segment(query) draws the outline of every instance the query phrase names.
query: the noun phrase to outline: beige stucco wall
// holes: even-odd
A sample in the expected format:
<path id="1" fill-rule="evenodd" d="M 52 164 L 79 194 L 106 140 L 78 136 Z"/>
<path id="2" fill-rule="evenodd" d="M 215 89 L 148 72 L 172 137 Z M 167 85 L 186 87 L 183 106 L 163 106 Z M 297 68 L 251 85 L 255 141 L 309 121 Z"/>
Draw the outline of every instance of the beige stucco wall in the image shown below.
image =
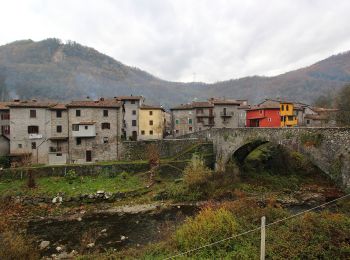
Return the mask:
<path id="1" fill-rule="evenodd" d="M 142 140 L 161 139 L 163 138 L 164 128 L 164 114 L 163 110 L 159 109 L 140 109 L 139 112 L 139 139 Z M 153 120 L 153 125 L 150 125 L 150 120 Z M 153 134 L 151 136 L 150 131 L 153 131 Z M 153 115 L 150 115 L 150 111 L 152 111 Z M 144 135 L 143 133 L 144 130 Z"/>

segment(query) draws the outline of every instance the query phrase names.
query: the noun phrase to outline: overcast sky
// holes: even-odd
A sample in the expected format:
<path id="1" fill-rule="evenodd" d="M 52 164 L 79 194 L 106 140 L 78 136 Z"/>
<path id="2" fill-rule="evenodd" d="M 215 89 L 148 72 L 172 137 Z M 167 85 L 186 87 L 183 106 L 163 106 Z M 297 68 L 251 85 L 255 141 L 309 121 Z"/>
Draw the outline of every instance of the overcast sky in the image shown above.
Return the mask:
<path id="1" fill-rule="evenodd" d="M 340 52 L 350 50 L 350 0 L 343 0 L 229 0 L 225 1 L 215 0 L 208 1 L 202 0 L 89 0 L 0 0 L 0 45 L 22 39 L 40 40 L 51 37 L 75 41 L 94 48 L 128 65 L 138 67 L 166 80 L 179 81 L 192 81 L 195 75 L 195 81 L 211 82 L 254 75 L 276 75 L 294 69 L 309 65 L 319 60 Z"/>

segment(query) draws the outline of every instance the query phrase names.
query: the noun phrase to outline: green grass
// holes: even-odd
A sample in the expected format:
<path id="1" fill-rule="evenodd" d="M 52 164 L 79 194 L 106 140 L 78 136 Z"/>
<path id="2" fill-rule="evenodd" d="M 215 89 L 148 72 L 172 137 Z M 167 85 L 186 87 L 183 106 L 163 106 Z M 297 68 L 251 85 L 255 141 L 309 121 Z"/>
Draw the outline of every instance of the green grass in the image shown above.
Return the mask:
<path id="1" fill-rule="evenodd" d="M 108 192 L 115 192 L 119 191 L 123 192 L 138 189 L 144 186 L 143 176 L 137 174 L 133 175 L 127 174 L 122 176 L 121 175 L 111 178 L 105 176 L 89 177 L 91 176 L 79 177 L 75 181 L 70 181 L 63 177 L 45 177 L 36 179 L 37 188 L 29 189 L 26 186 L 26 180 L 2 181 L 0 183 L 0 192 L 1 196 L 12 196 L 19 195 L 40 196 L 44 195 L 51 196 L 55 195 L 60 192 L 64 193 L 68 196 L 72 196 L 89 193 L 94 193 L 99 190 L 102 190 Z"/>

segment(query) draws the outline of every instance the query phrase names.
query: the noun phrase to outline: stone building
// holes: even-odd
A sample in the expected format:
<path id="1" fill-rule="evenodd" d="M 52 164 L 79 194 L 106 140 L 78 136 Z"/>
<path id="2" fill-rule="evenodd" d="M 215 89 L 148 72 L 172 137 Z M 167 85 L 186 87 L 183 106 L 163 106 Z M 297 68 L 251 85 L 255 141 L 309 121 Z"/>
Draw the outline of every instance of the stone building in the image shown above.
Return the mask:
<path id="1" fill-rule="evenodd" d="M 163 108 L 158 106 L 151 106 L 143 104 L 140 108 L 139 113 L 139 140 L 163 139 L 165 132 L 165 127 L 166 123 L 165 116 L 165 112 Z"/>
<path id="2" fill-rule="evenodd" d="M 192 104 L 181 104 L 181 105 L 170 109 L 171 113 L 171 123 L 172 135 L 175 137 L 191 133 L 194 131 L 195 118 L 194 116 Z"/>
<path id="3" fill-rule="evenodd" d="M 205 130 L 211 128 L 215 126 L 215 121 L 214 104 L 208 101 L 204 101 L 206 102 L 192 102 L 193 109 L 195 118 L 195 127 L 194 131 L 200 131 Z"/>
<path id="4" fill-rule="evenodd" d="M 122 103 L 123 113 L 123 127 L 122 125 L 123 138 L 126 140 L 134 140 L 134 141 L 138 140 L 139 126 L 138 117 L 139 119 L 139 109 L 142 105 L 145 99 L 141 96 L 134 96 L 130 95 L 132 96 L 118 96 L 114 98 Z"/>
<path id="5" fill-rule="evenodd" d="M 66 105 L 68 109 L 68 134 L 69 146 L 68 150 L 70 163 L 81 163 L 103 161 L 119 160 L 119 149 L 122 133 L 122 122 L 123 118 L 122 103 L 115 99 L 111 100 L 105 100 L 102 98 L 96 101 L 91 100 L 83 101 L 73 101 Z"/>
<path id="6" fill-rule="evenodd" d="M 8 106 L 11 102 L 0 102 L 0 129 L 1 133 L 0 138 L 0 156 L 5 156 L 9 154 L 10 150 L 10 111 Z"/>
<path id="7" fill-rule="evenodd" d="M 38 102 L 35 100 L 30 101 L 20 101 L 14 102 L 9 105 L 10 111 L 10 155 L 16 160 L 29 163 L 44 164 L 48 164 L 48 155 L 49 139 L 51 136 L 51 112 L 49 108 L 57 104 L 53 103 L 47 102 Z"/>
<path id="8" fill-rule="evenodd" d="M 69 135 L 68 122 L 68 112 L 67 108 L 65 104 L 57 104 L 49 108 L 51 116 L 51 127 L 50 131 L 51 131 L 49 139 L 48 156 L 48 163 L 52 165 L 55 164 L 66 164 L 68 161 L 68 149 L 69 145 L 68 140 Z"/>
<path id="9" fill-rule="evenodd" d="M 337 109 L 320 108 L 316 107 L 308 107 L 307 111 L 305 112 L 304 119 L 305 126 L 310 127 L 333 127 L 337 125 L 336 122 L 336 115 L 339 110 Z"/>
<path id="10" fill-rule="evenodd" d="M 213 98 L 209 100 L 214 106 L 215 123 L 214 128 L 234 128 L 239 127 L 240 112 L 238 109 L 241 105 L 242 103 L 238 101 L 234 100 L 224 99 L 215 99 Z"/>

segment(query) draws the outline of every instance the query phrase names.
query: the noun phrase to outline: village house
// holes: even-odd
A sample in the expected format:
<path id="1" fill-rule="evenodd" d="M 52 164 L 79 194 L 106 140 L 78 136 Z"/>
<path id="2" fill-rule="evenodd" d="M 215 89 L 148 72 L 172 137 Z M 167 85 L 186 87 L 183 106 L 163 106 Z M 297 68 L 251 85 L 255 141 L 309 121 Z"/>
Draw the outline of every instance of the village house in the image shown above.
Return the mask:
<path id="1" fill-rule="evenodd" d="M 37 102 L 36 100 L 28 101 L 19 101 L 19 100 L 8 105 L 10 109 L 10 155 L 14 160 L 23 161 L 29 161 L 26 163 L 43 164 L 48 164 L 48 155 L 49 139 L 51 136 L 51 112 L 48 108 L 55 106 L 55 103 L 45 102 Z"/>
<path id="2" fill-rule="evenodd" d="M 68 152 L 69 144 L 69 137 L 68 112 L 67 108 L 65 104 L 57 104 L 50 107 L 49 110 L 51 115 L 51 119 L 50 136 L 48 139 L 49 144 L 48 147 L 48 164 L 53 165 L 57 165 L 67 164 L 69 157 L 69 150 Z"/>
<path id="3" fill-rule="evenodd" d="M 152 106 L 143 104 L 140 108 L 139 115 L 139 132 L 139 140 L 146 140 L 163 139 L 165 132 L 165 127 L 166 123 L 165 118 L 165 111 L 162 107 L 158 106 Z"/>
<path id="4" fill-rule="evenodd" d="M 171 121 L 172 135 L 175 137 L 188 134 L 194 132 L 194 128 L 195 118 L 194 116 L 192 104 L 181 104 L 181 105 L 170 109 L 171 113 Z"/>
<path id="5" fill-rule="evenodd" d="M 139 119 L 139 109 L 142 105 L 145 99 L 141 96 L 134 96 L 130 95 L 132 96 L 118 96 L 114 98 L 122 103 L 123 115 L 123 123 L 122 127 L 123 139 L 126 140 L 131 140 L 135 141 L 138 140 L 139 126 L 138 117 Z"/>
<path id="6" fill-rule="evenodd" d="M 11 102 L 0 102 L 0 129 L 1 133 L 0 138 L 0 156 L 5 156 L 9 154 L 10 150 L 10 111 L 8 106 Z"/>
<path id="7" fill-rule="evenodd" d="M 295 105 L 293 102 L 278 100 L 267 99 L 256 106 L 249 107 L 246 111 L 246 126 L 249 127 L 293 127 L 298 125 L 298 117 L 302 117 L 302 113 L 303 109 L 299 106 Z"/>
<path id="8" fill-rule="evenodd" d="M 307 111 L 305 114 L 304 118 L 305 126 L 310 127 L 332 127 L 336 126 L 336 115 L 339 110 L 337 109 L 322 108 L 314 107 L 308 107 Z"/>
<path id="9" fill-rule="evenodd" d="M 240 123 L 240 112 L 238 108 L 242 105 L 242 102 L 236 100 L 224 99 L 216 99 L 212 98 L 208 101 L 214 105 L 214 117 L 215 115 L 214 124 L 213 128 L 234 128 L 239 127 Z"/>
<path id="10" fill-rule="evenodd" d="M 81 101 L 73 101 L 66 105 L 68 109 L 69 156 L 69 163 L 80 163 L 117 160 L 119 159 L 119 149 L 122 133 L 122 122 L 123 118 L 122 103 L 115 99 L 108 100 L 102 98 L 96 101 L 91 100 Z"/>

